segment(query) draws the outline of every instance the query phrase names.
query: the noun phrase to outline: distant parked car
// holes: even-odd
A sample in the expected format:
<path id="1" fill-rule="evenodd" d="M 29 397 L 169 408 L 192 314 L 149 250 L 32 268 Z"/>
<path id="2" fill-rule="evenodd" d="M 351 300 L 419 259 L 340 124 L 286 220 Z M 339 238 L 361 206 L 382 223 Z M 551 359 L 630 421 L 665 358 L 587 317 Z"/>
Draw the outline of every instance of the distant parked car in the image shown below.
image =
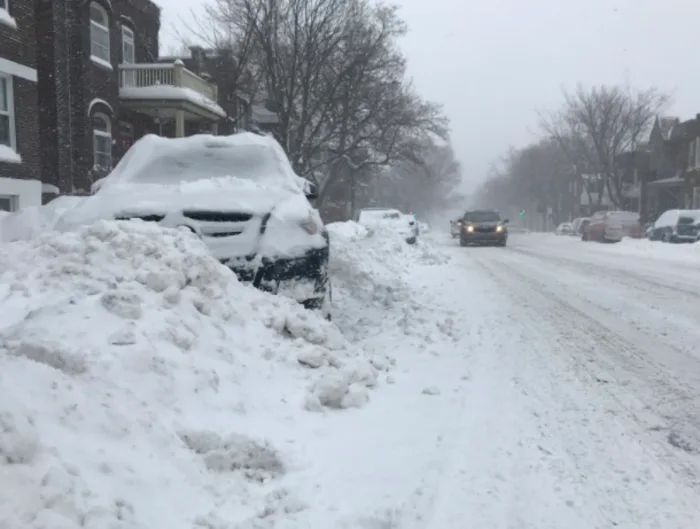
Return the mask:
<path id="1" fill-rule="evenodd" d="M 570 235 L 573 231 L 573 229 L 572 224 L 567 222 L 568 223 L 562 223 L 556 228 L 555 233 L 557 235 Z"/>
<path id="2" fill-rule="evenodd" d="M 372 208 L 362 208 L 356 215 L 356 221 L 360 224 L 371 229 L 381 227 L 394 231 L 403 238 L 409 244 L 416 244 L 420 229 L 417 220 L 413 215 L 407 215 L 396 209 L 388 208 L 374 207 Z"/>
<path id="3" fill-rule="evenodd" d="M 639 238 L 643 237 L 643 230 L 639 220 L 639 214 L 635 212 L 621 211 L 601 211 L 594 214 L 591 219 L 582 236 L 582 240 L 586 241 L 609 242 L 617 242 L 621 241 L 623 237 Z"/>
<path id="4" fill-rule="evenodd" d="M 660 241 L 674 243 L 691 242 L 696 242 L 700 233 L 700 210 L 684 210 L 677 209 L 664 212 L 659 217 L 647 231 L 648 238 L 653 241 Z"/>
<path id="5" fill-rule="evenodd" d="M 459 219 L 455 219 L 450 221 L 450 231 L 452 238 L 457 238 L 460 236 L 462 223 L 462 219 L 460 217 Z"/>
<path id="6" fill-rule="evenodd" d="M 572 220 L 572 231 L 569 235 L 576 236 L 581 236 L 583 232 L 584 227 L 587 226 L 590 221 L 589 217 L 580 217 Z"/>

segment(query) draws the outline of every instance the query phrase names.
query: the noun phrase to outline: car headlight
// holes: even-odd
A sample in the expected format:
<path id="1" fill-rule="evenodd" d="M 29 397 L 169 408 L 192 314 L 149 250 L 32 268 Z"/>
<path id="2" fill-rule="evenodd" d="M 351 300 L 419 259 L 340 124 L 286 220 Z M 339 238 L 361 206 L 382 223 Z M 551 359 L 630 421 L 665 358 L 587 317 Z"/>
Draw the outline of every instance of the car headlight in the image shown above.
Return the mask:
<path id="1" fill-rule="evenodd" d="M 503 226 L 499 225 L 496 228 L 496 232 L 502 232 L 503 230 Z"/>
<path id="2" fill-rule="evenodd" d="M 319 226 L 312 216 L 310 214 L 307 218 L 299 222 L 299 224 L 308 234 L 313 235 L 319 232 Z"/>
<path id="3" fill-rule="evenodd" d="M 474 227 L 473 225 L 469 225 L 468 227 L 467 225 L 467 230 L 468 232 L 472 232 L 474 231 Z"/>

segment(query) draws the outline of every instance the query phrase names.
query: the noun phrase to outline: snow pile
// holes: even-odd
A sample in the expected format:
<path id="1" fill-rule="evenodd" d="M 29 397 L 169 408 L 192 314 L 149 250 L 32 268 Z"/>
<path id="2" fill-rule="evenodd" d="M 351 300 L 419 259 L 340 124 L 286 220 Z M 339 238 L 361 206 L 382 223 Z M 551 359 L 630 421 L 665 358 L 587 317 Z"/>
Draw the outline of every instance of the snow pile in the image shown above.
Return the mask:
<path id="1" fill-rule="evenodd" d="M 328 225 L 331 241 L 331 253 L 329 269 L 333 279 L 333 297 L 335 308 L 334 320 L 352 342 L 368 338 L 381 332 L 384 338 L 394 337 L 397 346 L 403 342 L 408 334 L 418 333 L 425 322 L 434 320 L 424 313 L 426 307 L 424 293 L 411 284 L 410 274 L 420 267 L 426 266 L 430 267 L 447 264 L 449 258 L 433 241 L 431 237 L 419 237 L 416 245 L 409 245 L 391 229 L 366 229 L 353 221 Z M 373 341 L 365 346 L 379 350 L 378 342 Z"/>
<path id="2" fill-rule="evenodd" d="M 61 215 L 79 204 L 85 198 L 70 196 L 60 196 L 43 206 L 35 206 L 24 208 L 19 211 L 0 216 L 0 242 L 8 242 L 32 239 L 40 234 L 53 229 Z"/>
<path id="3" fill-rule="evenodd" d="M 292 519 L 306 504 L 285 488 L 280 478 L 300 463 L 284 450 L 311 434 L 298 428 L 304 417 L 320 417 L 307 412 L 363 406 L 378 383 L 378 374 L 391 368 L 391 360 L 379 354 L 369 357 L 349 344 L 334 325 L 284 297 L 275 297 L 240 284 L 232 273 L 210 256 L 206 246 L 185 230 L 167 230 L 142 222 L 99 222 L 76 233 L 46 233 L 30 241 L 5 244 L 0 255 L 0 472 L 0 526 L 4 529 L 128 528 L 261 527 L 281 517 Z"/>

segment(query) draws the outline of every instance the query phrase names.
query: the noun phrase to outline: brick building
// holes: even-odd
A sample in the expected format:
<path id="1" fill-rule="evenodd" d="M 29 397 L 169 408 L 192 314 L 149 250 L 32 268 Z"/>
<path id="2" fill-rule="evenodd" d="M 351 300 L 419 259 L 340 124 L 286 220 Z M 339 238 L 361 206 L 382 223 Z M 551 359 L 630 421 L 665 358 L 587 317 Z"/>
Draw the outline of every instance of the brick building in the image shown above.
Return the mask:
<path id="1" fill-rule="evenodd" d="M 20 208 L 40 204 L 42 191 L 40 158 L 37 85 L 37 75 L 34 0 L 0 0 L 0 211 L 14 211 Z"/>
<path id="2" fill-rule="evenodd" d="M 179 137 L 203 130 L 214 130 L 226 114 L 217 104 L 217 87 L 186 68 L 182 62 L 158 63 L 158 35 L 160 27 L 160 10 L 151 0 L 102 0 L 57 2 L 50 0 L 36 0 L 36 27 L 38 40 L 38 84 L 41 109 L 39 122 L 42 132 L 42 170 L 45 182 L 52 184 L 63 194 L 79 194 L 88 192 L 92 183 L 110 170 L 136 139 L 148 133 Z"/>

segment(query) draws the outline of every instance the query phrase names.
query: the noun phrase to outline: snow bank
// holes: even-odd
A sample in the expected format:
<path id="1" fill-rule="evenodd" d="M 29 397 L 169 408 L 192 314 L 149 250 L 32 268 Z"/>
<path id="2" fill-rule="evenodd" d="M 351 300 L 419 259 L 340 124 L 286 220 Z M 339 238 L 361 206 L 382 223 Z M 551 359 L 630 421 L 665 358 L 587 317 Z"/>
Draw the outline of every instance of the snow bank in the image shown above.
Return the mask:
<path id="1" fill-rule="evenodd" d="M 616 256 L 637 258 L 641 260 L 651 259 L 658 261 L 700 263 L 700 243 L 685 243 L 677 244 L 643 239 L 625 238 L 618 243 L 611 244 L 587 243 L 583 242 L 577 237 L 557 237 L 556 245 L 564 248 L 575 247 L 576 251 L 581 251 L 583 256 L 597 256 L 602 255 L 610 257 Z M 551 234 L 533 234 L 543 245 L 551 242 Z M 537 239 L 532 242 L 537 245 Z"/>
<path id="2" fill-rule="evenodd" d="M 139 528 L 260 527 L 281 517 L 293 519 L 306 503 L 284 487 L 284 476 L 299 463 L 287 449 L 311 434 L 296 430 L 302 416 L 323 418 L 306 410 L 325 412 L 365 405 L 380 373 L 391 369 L 392 361 L 382 354 L 370 355 L 349 344 L 334 325 L 285 298 L 272 296 L 240 284 L 232 273 L 212 258 L 204 245 L 186 230 L 167 230 L 142 222 L 99 222 L 74 233 L 44 233 L 30 241 L 5 244 L 0 255 L 0 471 L 0 525 L 5 529 Z"/>
<path id="3" fill-rule="evenodd" d="M 0 242 L 8 242 L 32 239 L 40 234 L 53 229 L 62 214 L 76 206 L 83 201 L 85 197 L 61 196 L 42 206 L 28 207 L 16 212 L 0 215 Z"/>
<path id="4" fill-rule="evenodd" d="M 417 267 L 447 264 L 449 258 L 433 241 L 429 236 L 419 237 L 416 245 L 409 245 L 392 229 L 374 228 L 370 230 L 352 221 L 328 224 L 331 243 L 329 270 L 333 279 L 333 300 L 337 309 L 334 314 L 335 321 L 350 340 L 360 340 L 364 337 L 377 333 L 380 326 L 394 333 L 409 334 L 419 327 L 416 320 L 422 317 L 423 295 L 411 285 L 409 276 Z M 406 338 L 394 334 L 397 341 Z"/>

